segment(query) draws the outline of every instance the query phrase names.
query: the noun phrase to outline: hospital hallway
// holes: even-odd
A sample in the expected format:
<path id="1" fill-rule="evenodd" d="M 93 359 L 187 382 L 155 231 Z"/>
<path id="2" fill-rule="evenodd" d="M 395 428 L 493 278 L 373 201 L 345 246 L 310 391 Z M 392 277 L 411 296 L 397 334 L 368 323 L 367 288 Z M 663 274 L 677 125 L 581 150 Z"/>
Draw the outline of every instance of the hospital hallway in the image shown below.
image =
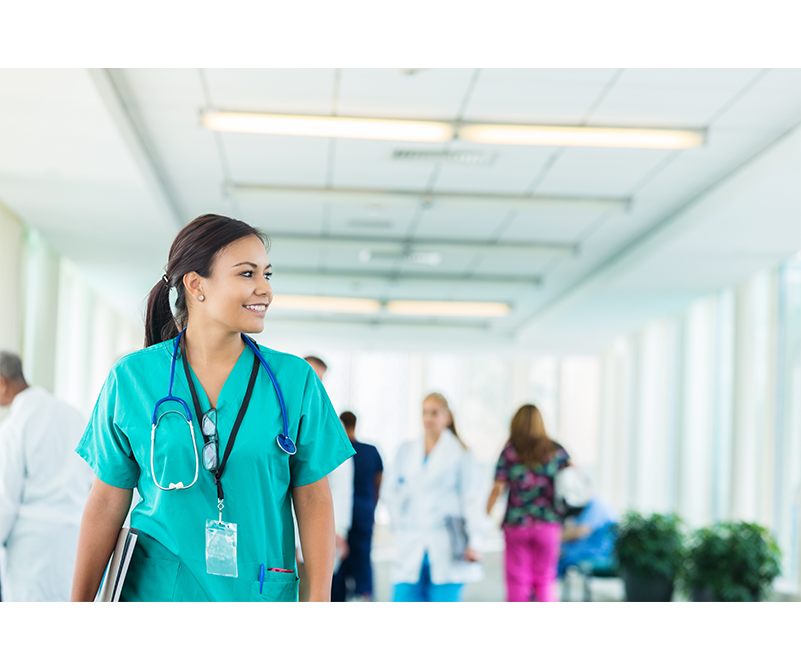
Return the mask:
<path id="1" fill-rule="evenodd" d="M 353 67 L 295 63 L 197 67 L 206 54 L 182 63 L 89 68 L 82 63 L 0 67 L 0 540 L 22 600 L 69 600 L 93 600 L 107 557 L 83 556 L 77 579 L 41 528 L 56 525 L 71 555 L 84 511 L 116 523 L 125 511 L 143 539 L 132 552 L 132 578 L 121 586 L 132 600 L 295 600 L 293 543 L 301 534 L 288 501 L 329 513 L 321 492 L 328 476 L 336 535 L 375 520 L 375 601 L 388 602 L 393 561 L 409 579 L 436 571 L 447 585 L 464 584 L 464 602 L 501 603 L 506 600 L 503 519 L 508 507 L 515 569 L 540 580 L 556 559 L 560 531 L 575 532 L 572 550 L 599 575 L 588 581 L 593 601 L 615 602 L 662 596 L 695 602 L 794 601 L 801 593 L 801 66 L 683 62 L 672 42 L 656 65 L 612 61 L 543 66 L 520 59 L 502 65 L 396 68 L 360 53 Z M 583 600 L 583 578 L 572 572 L 558 591 L 568 600 Z M 530 26 L 520 44 L 536 49 L 543 29 Z M 643 576 L 644 590 L 624 587 L 623 577 Z M 499 35 L 525 22 L 514 13 Z M 484 577 L 471 561 L 483 549 Z M 651 41 L 636 15 L 635 33 Z"/>

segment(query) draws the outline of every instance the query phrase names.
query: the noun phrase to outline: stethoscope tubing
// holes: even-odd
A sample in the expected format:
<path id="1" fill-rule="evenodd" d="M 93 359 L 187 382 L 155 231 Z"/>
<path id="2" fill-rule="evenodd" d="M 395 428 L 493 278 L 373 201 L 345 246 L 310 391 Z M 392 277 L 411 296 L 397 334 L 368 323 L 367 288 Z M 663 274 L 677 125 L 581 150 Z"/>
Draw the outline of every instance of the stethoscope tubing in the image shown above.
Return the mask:
<path id="1" fill-rule="evenodd" d="M 180 341 L 186 329 L 183 329 L 176 338 L 170 369 L 169 388 L 168 395 L 157 402 L 152 413 L 151 445 L 151 475 L 156 486 L 161 490 L 166 491 L 186 489 L 191 487 L 197 481 L 200 461 L 193 427 L 191 410 L 186 402 L 173 394 L 175 367 L 180 345 Z M 187 422 L 190 432 L 196 464 L 194 479 L 191 484 L 185 486 L 182 482 L 170 483 L 168 487 L 164 487 L 155 479 L 154 461 L 155 439 L 157 426 L 163 416 L 170 413 L 182 414 L 177 410 L 169 410 L 159 417 L 158 410 L 162 403 L 173 401 L 179 403 L 184 411 L 183 417 Z M 276 378 L 270 367 L 253 340 L 244 334 L 240 334 L 242 338 L 257 358 L 262 366 L 268 374 L 278 398 L 282 417 L 283 433 L 276 437 L 277 445 L 287 454 L 292 455 L 296 453 L 296 447 L 288 435 L 288 421 L 284 398 Z"/>

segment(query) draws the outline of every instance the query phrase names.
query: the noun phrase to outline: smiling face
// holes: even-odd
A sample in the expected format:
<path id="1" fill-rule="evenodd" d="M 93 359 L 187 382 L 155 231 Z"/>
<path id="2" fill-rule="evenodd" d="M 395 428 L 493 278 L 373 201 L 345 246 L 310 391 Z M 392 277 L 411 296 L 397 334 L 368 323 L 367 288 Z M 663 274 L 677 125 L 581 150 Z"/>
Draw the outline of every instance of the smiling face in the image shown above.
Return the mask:
<path id="1" fill-rule="evenodd" d="M 273 298 L 273 292 L 269 279 L 272 269 L 264 244 L 257 236 L 250 236 L 237 240 L 221 250 L 215 257 L 209 277 L 204 278 L 194 273 L 187 274 L 184 278 L 187 294 L 193 297 L 188 301 L 190 316 L 201 315 L 204 321 L 216 322 L 231 331 L 242 333 L 258 333 L 263 331 L 265 313 Z M 203 296 L 203 302 L 198 300 L 199 295 Z"/>

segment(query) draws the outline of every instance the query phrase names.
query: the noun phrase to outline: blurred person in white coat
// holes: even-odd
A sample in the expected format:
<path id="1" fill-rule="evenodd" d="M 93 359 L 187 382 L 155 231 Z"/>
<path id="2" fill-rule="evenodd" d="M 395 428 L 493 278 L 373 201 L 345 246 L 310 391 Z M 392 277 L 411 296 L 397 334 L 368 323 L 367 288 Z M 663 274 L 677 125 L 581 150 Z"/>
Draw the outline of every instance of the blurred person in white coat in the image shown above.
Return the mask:
<path id="1" fill-rule="evenodd" d="M 6 556 L 0 581 L 3 601 L 29 602 L 34 601 L 69 601 L 81 516 L 93 479 L 92 471 L 74 451 L 82 436 L 86 423 L 78 411 L 41 388 L 27 386 L 19 356 L 0 351 L 0 406 L 10 406 L 9 414 L 0 425 L 0 544 L 5 546 Z"/>
<path id="2" fill-rule="evenodd" d="M 353 459 L 349 458 L 327 476 L 331 492 L 334 510 L 336 555 L 333 572 L 336 573 L 342 562 L 347 556 L 349 552 L 347 537 L 352 521 L 353 487 Z M 299 540 L 299 534 L 293 506 L 292 512 L 295 526 L 296 554 L 299 581 L 299 602 L 309 602 L 308 581 Z M 328 368 L 324 361 L 316 356 L 308 356 L 303 359 L 311 366 L 322 383 Z"/>
<path id="3" fill-rule="evenodd" d="M 396 602 L 460 602 L 464 584 L 484 579 L 481 554 L 488 519 L 481 503 L 484 493 L 477 465 L 456 432 L 453 416 L 445 398 L 440 393 L 431 393 L 423 402 L 423 417 L 424 436 L 400 446 L 387 473 L 381 496 L 388 508 L 395 555 L 391 572 L 392 600 Z M 448 517 L 452 520 L 464 520 L 464 551 L 458 539 L 460 533 L 448 529 Z"/>

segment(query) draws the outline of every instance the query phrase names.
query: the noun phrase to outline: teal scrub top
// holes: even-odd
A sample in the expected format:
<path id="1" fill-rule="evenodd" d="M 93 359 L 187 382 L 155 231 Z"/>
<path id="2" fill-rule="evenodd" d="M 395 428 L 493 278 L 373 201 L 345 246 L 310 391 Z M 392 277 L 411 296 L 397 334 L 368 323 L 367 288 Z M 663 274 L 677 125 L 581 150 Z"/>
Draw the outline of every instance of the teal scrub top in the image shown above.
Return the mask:
<path id="1" fill-rule="evenodd" d="M 118 488 L 137 489 L 141 499 L 131 513 L 131 526 L 140 533 L 120 600 L 139 601 L 296 601 L 298 597 L 294 528 L 291 510 L 291 488 L 319 481 L 355 453 L 323 387 L 310 365 L 298 357 L 259 346 L 283 393 L 291 438 L 298 448 L 292 457 L 277 446 L 276 437 L 284 431 L 278 397 L 266 370 L 260 365 L 252 397 L 221 480 L 224 491 L 223 521 L 237 523 L 237 578 L 206 573 L 206 521 L 220 518 L 213 476 L 200 465 L 196 484 L 185 490 L 162 491 L 154 484 L 151 472 L 151 419 L 156 402 L 168 395 L 170 366 L 175 342 L 174 338 L 123 357 L 114 366 L 104 384 L 85 433 L 76 450 L 104 483 Z M 184 413 L 164 413 L 183 408 L 172 400 L 160 406 L 153 462 L 155 477 L 163 487 L 175 482 L 191 483 L 195 472 L 195 448 L 200 458 L 203 440 L 179 352 L 172 394 L 187 402 L 192 415 L 197 445 L 193 445 Z M 216 406 L 220 461 L 246 392 L 255 356 L 246 346 L 221 389 Z M 203 388 L 190 368 L 203 413 L 211 407 Z M 262 563 L 266 569 L 263 587 L 258 579 Z"/>

